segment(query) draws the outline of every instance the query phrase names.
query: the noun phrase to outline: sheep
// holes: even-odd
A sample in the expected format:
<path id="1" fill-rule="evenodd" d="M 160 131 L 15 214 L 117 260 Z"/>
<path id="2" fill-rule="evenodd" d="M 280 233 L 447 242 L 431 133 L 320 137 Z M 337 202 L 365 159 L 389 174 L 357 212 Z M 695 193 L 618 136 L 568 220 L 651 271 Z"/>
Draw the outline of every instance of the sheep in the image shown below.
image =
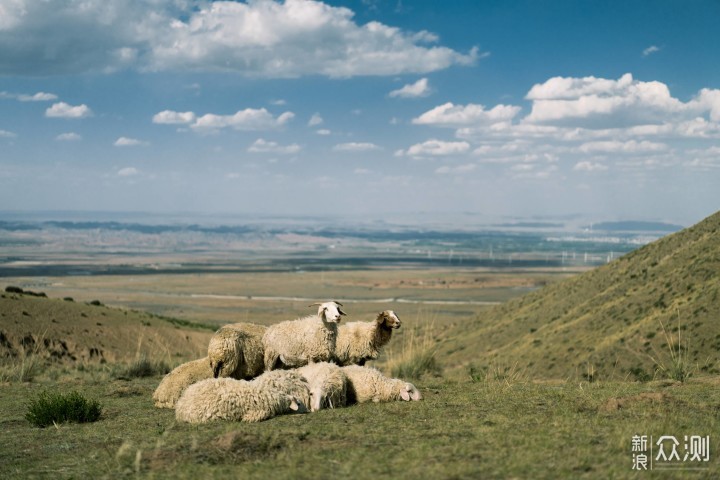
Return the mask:
<path id="1" fill-rule="evenodd" d="M 176 403 L 176 420 L 196 424 L 219 420 L 258 422 L 282 414 L 300 410 L 301 406 L 293 396 L 281 392 L 270 388 L 265 388 L 253 381 L 238 380 L 230 378 L 210 378 L 194 384 L 188 387 Z"/>
<path id="2" fill-rule="evenodd" d="M 352 365 L 341 368 L 347 377 L 348 381 L 348 403 L 363 403 L 369 401 L 377 402 L 402 400 L 405 401 L 415 401 L 422 400 L 422 396 L 419 390 L 412 384 L 399 379 L 385 377 L 381 372 L 373 368 Z"/>
<path id="3" fill-rule="evenodd" d="M 196 382 L 213 377 L 213 374 L 208 357 L 199 359 L 182 364 L 174 369 L 164 377 L 152 396 L 154 404 L 157 408 L 173 408 L 185 389 Z"/>
<path id="4" fill-rule="evenodd" d="M 274 390 L 293 397 L 297 400 L 302 407 L 307 408 L 311 403 L 311 394 L 308 381 L 300 372 L 289 370 L 275 370 L 264 373 L 256 378 L 251 382 L 260 389 L 267 390 Z"/>
<path id="5" fill-rule="evenodd" d="M 247 323 L 236 323 L 223 326 L 212 337 L 208 346 L 208 356 L 214 378 L 223 377 L 229 377 L 249 380 L 261 374 L 264 370 L 264 363 L 262 337 L 268 327 Z"/>
<path id="6" fill-rule="evenodd" d="M 310 393 L 310 408 L 313 413 L 323 408 L 337 408 L 346 406 L 347 402 L 347 378 L 340 367 L 332 363 L 321 362 L 304 366 L 295 370 L 300 374 L 308 381 Z"/>
<path id="7" fill-rule="evenodd" d="M 338 327 L 338 335 L 336 344 L 335 355 L 337 363 L 344 366 L 355 364 L 363 366 L 367 360 L 373 360 L 377 359 L 380 349 L 390 341 L 393 329 L 399 329 L 402 323 L 393 310 L 385 310 L 377 315 L 376 320 L 369 322 L 352 322 Z"/>
<path id="8" fill-rule="evenodd" d="M 264 349 L 264 356 L 265 370 L 269 371 L 279 367 L 279 363 L 289 368 L 298 367 L 311 363 L 329 361 L 334 357 L 334 353 L 337 335 L 337 325 L 345 314 L 341 309 L 342 304 L 332 301 L 310 306 L 319 305 L 317 314 L 294 320 L 281 322 L 269 327 L 263 336 L 262 341 Z"/>

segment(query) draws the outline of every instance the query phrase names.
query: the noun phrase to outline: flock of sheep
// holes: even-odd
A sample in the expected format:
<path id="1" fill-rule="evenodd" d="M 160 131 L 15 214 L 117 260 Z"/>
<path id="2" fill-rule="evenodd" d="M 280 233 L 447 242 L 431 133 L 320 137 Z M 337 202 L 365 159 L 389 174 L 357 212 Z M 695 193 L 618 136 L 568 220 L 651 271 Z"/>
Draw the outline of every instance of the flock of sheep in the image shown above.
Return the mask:
<path id="1" fill-rule="evenodd" d="M 393 330 L 400 327 L 401 321 L 391 309 L 381 312 L 374 321 L 350 323 L 338 326 L 343 315 L 342 304 L 332 301 L 319 304 L 317 314 L 265 327 L 248 323 L 236 323 L 223 326 L 210 339 L 207 357 L 180 365 L 164 377 L 152 396 L 155 406 L 161 408 L 175 408 L 177 419 L 184 422 L 201 423 L 217 420 L 228 420 L 252 422 L 264 420 L 284 413 L 314 411 L 370 401 L 421 400 L 422 396 L 414 385 L 399 379 L 387 378 L 376 369 L 363 366 L 366 361 L 376 359 L 381 348 L 389 342 Z"/>

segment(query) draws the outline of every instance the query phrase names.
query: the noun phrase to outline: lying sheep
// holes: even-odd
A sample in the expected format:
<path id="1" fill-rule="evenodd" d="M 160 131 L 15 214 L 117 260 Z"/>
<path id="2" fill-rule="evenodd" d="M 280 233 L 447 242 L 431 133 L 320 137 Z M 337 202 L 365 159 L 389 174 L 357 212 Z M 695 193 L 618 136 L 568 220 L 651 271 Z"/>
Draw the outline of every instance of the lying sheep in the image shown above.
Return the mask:
<path id="1" fill-rule="evenodd" d="M 194 383 L 204 379 L 212 378 L 213 374 L 208 357 L 199 359 L 179 365 L 164 377 L 152 396 L 154 405 L 159 408 L 173 408 L 185 389 Z"/>
<path id="2" fill-rule="evenodd" d="M 373 360 L 377 359 L 380 349 L 390 341 L 393 329 L 400 328 L 401 322 L 398 316 L 391 310 L 385 310 L 377 315 L 376 320 L 369 322 L 352 322 L 338 327 L 338 335 L 335 352 L 336 361 L 341 365 L 364 365 L 367 360 Z"/>
<path id="3" fill-rule="evenodd" d="M 308 365 L 295 370 L 306 379 L 309 385 L 310 395 L 310 410 L 314 412 L 324 408 L 337 408 L 346 406 L 347 402 L 347 378 L 341 368 L 332 363 L 322 362 Z"/>
<path id="4" fill-rule="evenodd" d="M 214 334 L 209 343 L 208 350 L 208 356 L 214 377 L 231 377 L 237 379 L 251 379 L 261 374 L 264 369 L 264 363 L 262 337 L 267 327 L 248 323 L 236 323 L 223 326 Z"/>
<path id="5" fill-rule="evenodd" d="M 412 384 L 399 379 L 385 377 L 381 372 L 373 368 L 352 365 L 341 368 L 347 377 L 348 381 L 348 403 L 363 403 L 369 401 L 375 402 L 404 400 L 405 401 L 415 401 L 422 400 L 422 396 L 419 390 Z"/>
<path id="6" fill-rule="evenodd" d="M 298 367 L 311 363 L 329 361 L 333 358 L 336 344 L 337 332 L 337 325 L 340 321 L 342 315 L 347 315 L 340 309 L 342 305 L 337 302 L 331 301 L 319 305 L 317 314 L 294 320 L 281 322 L 268 328 L 262 339 L 264 350 L 264 356 L 265 370 L 268 371 L 283 366 L 291 368 Z"/>
<path id="7" fill-rule="evenodd" d="M 251 382 L 260 389 L 267 390 L 275 390 L 287 395 L 290 395 L 298 401 L 302 408 L 308 408 L 311 404 L 311 395 L 309 382 L 304 375 L 298 371 L 284 370 L 274 370 L 262 374 Z"/>
<path id="8" fill-rule="evenodd" d="M 257 422 L 282 414 L 300 410 L 301 406 L 296 399 L 292 396 L 270 388 L 264 388 L 253 381 L 238 380 L 230 378 L 210 378 L 194 384 L 188 387 L 176 403 L 176 420 L 191 423 L 204 423 L 217 420 L 229 420 L 234 421 Z"/>

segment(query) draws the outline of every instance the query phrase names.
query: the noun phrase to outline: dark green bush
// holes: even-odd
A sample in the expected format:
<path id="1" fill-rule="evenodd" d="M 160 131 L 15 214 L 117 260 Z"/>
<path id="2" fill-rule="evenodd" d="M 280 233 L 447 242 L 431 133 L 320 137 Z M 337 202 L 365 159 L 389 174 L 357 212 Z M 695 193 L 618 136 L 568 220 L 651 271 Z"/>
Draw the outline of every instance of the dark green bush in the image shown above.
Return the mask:
<path id="1" fill-rule="evenodd" d="M 166 363 L 161 361 L 158 362 L 154 362 L 143 357 L 141 357 L 128 366 L 118 377 L 120 379 L 144 378 L 159 375 L 164 375 L 169 373 L 170 369 Z"/>
<path id="2" fill-rule="evenodd" d="M 41 428 L 55 424 L 70 422 L 84 423 L 97 421 L 100 417 L 102 408 L 99 402 L 94 400 L 88 400 L 82 395 L 75 390 L 66 395 L 44 391 L 39 394 L 37 398 L 31 400 L 25 418 L 34 425 Z"/>

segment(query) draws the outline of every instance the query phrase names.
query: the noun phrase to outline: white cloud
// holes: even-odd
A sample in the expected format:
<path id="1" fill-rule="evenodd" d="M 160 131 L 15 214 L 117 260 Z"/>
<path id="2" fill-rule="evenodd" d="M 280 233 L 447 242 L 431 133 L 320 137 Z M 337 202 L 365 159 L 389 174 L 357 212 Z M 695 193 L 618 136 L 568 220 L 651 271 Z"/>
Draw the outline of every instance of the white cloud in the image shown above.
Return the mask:
<path id="1" fill-rule="evenodd" d="M 652 45 L 643 50 L 642 54 L 644 57 L 660 51 L 661 49 L 655 45 Z"/>
<path id="2" fill-rule="evenodd" d="M 118 170 L 117 175 L 120 176 L 124 177 L 135 176 L 140 174 L 140 172 L 137 168 L 133 167 L 125 167 Z"/>
<path id="3" fill-rule="evenodd" d="M 401 156 L 405 155 L 414 157 L 431 156 L 440 156 L 455 155 L 465 153 L 470 149 L 470 144 L 466 142 L 450 142 L 433 139 L 410 146 L 406 151 L 400 150 L 395 153 L 396 156 Z"/>
<path id="4" fill-rule="evenodd" d="M 412 124 L 456 127 L 469 125 L 488 124 L 493 124 L 510 120 L 515 117 L 521 109 L 516 106 L 498 105 L 487 111 L 484 106 L 479 104 L 457 105 L 449 102 L 432 109 L 412 120 Z"/>
<path id="5" fill-rule="evenodd" d="M 590 162 L 591 161 L 580 161 L 574 165 L 573 170 L 578 171 L 593 172 L 600 171 L 604 171 L 609 170 L 607 166 L 603 164 Z"/>
<path id="6" fill-rule="evenodd" d="M 330 135 L 332 132 L 328 129 L 320 129 L 316 131 L 316 134 L 324 136 Z"/>
<path id="7" fill-rule="evenodd" d="M 321 117 L 319 113 L 314 113 L 309 120 L 307 125 L 311 127 L 314 126 L 321 125 L 323 122 L 323 118 Z"/>
<path id="8" fill-rule="evenodd" d="M 21 94 L 17 96 L 19 101 L 27 102 L 50 101 L 56 100 L 58 97 L 54 94 L 42 92 L 37 93 L 32 95 Z"/>
<path id="9" fill-rule="evenodd" d="M 477 168 L 477 164 L 462 164 L 464 165 L 453 166 L 455 167 L 449 166 L 442 166 L 436 169 L 435 172 L 437 174 L 453 174 L 457 175 L 472 172 Z"/>
<path id="10" fill-rule="evenodd" d="M 194 112 L 190 111 L 184 112 L 178 112 L 169 110 L 165 110 L 154 115 L 152 121 L 157 124 L 189 124 L 193 122 L 196 118 Z"/>
<path id="11" fill-rule="evenodd" d="M 12 132 L 0 129 L 0 138 L 16 138 L 17 136 L 18 135 Z"/>
<path id="12" fill-rule="evenodd" d="M 277 106 L 283 106 L 287 104 L 286 100 L 282 99 L 275 99 L 268 102 L 272 105 Z"/>
<path id="13" fill-rule="evenodd" d="M 291 154 L 298 153 L 301 149 L 300 145 L 294 144 L 284 146 L 272 141 L 267 141 L 259 137 L 248 149 L 248 152 L 257 153 Z"/>
<path id="14" fill-rule="evenodd" d="M 46 110 L 45 115 L 46 117 L 55 118 L 61 118 L 78 119 L 92 116 L 92 110 L 84 104 L 76 106 L 72 106 L 64 102 L 59 102 L 54 104 Z"/>
<path id="15" fill-rule="evenodd" d="M 422 78 L 414 83 L 405 85 L 399 89 L 391 91 L 388 96 L 392 98 L 412 98 L 425 97 L 431 94 L 432 91 L 427 78 Z"/>
<path id="16" fill-rule="evenodd" d="M 362 152 L 367 151 L 378 150 L 382 148 L 377 145 L 372 143 L 362 142 L 349 142 L 349 143 L 336 144 L 333 148 L 334 151 L 357 152 Z"/>
<path id="17" fill-rule="evenodd" d="M 285 112 L 275 117 L 264 108 L 258 109 L 249 108 L 239 111 L 232 115 L 228 115 L 206 114 L 199 117 L 192 123 L 191 128 L 200 132 L 209 132 L 224 128 L 232 128 L 236 130 L 246 131 L 267 130 L 278 128 L 289 122 L 295 115 L 291 112 Z"/>
<path id="18" fill-rule="evenodd" d="M 280 78 L 304 75 L 322 75 L 332 77 L 348 77 L 362 75 L 392 75 L 430 72 L 456 65 L 472 65 L 480 56 L 475 47 L 465 54 L 435 44 L 439 37 L 429 32 L 409 32 L 374 21 L 360 25 L 353 20 L 354 12 L 349 9 L 311 0 L 289 0 L 283 1 L 258 0 L 248 2 L 155 0 L 147 2 L 107 2 L 103 0 L 68 0 L 50 10 L 43 2 L 31 0 L 15 0 L 3 3 L 0 19 L 0 58 L 6 59 L 0 68 L 0 75 L 36 75 L 108 72 L 131 68 L 147 71 L 181 71 L 238 72 L 247 76 Z"/>
<path id="19" fill-rule="evenodd" d="M 668 144 L 646 141 L 641 141 L 631 140 L 626 142 L 616 141 L 605 141 L 589 142 L 582 144 L 579 148 L 580 152 L 587 153 L 653 153 L 668 150 Z"/>
<path id="20" fill-rule="evenodd" d="M 143 146 L 147 146 L 149 142 L 142 141 L 137 139 L 125 137 L 120 137 L 112 144 L 117 147 L 124 147 Z"/>
<path id="21" fill-rule="evenodd" d="M 356 175 L 367 175 L 371 173 L 372 173 L 371 170 L 363 168 L 357 168 L 353 170 L 353 173 Z"/>
<path id="22" fill-rule="evenodd" d="M 70 132 L 66 133 L 60 134 L 55 137 L 55 140 L 60 141 L 78 141 L 82 139 L 81 135 L 78 134 L 74 132 Z"/>
<path id="23" fill-rule="evenodd" d="M 618 81 L 593 77 L 575 78 L 554 77 L 544 83 L 533 86 L 525 98 L 533 101 L 531 112 L 523 121 L 534 123 L 549 123 L 559 125 L 571 124 L 593 128 L 606 128 L 619 125 L 628 126 L 658 123 L 659 118 L 674 120 L 696 115 L 703 109 L 708 109 L 709 98 L 699 99 L 695 102 L 684 103 L 670 95 L 669 88 L 663 83 L 655 81 L 646 82 L 634 80 L 631 74 L 625 74 Z"/>

